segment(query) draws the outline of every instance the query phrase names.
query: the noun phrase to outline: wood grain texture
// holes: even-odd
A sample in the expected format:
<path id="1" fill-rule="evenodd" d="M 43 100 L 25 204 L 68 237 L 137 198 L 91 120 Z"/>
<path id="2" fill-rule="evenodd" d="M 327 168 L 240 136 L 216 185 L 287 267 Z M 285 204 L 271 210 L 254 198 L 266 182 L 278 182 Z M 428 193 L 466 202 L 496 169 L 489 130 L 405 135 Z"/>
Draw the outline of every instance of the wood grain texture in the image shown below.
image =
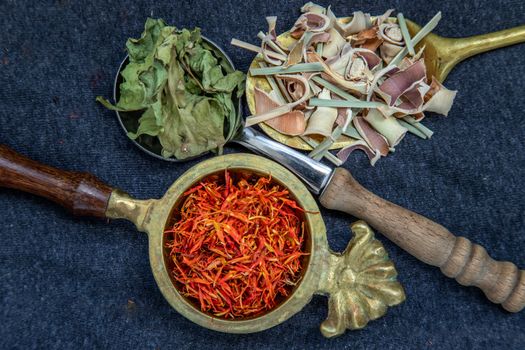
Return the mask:
<path id="1" fill-rule="evenodd" d="M 105 217 L 106 209 L 112 189 L 92 175 L 87 173 L 72 172 L 59 170 L 39 163 L 23 156 L 3 145 L 0 145 L 0 186 L 25 191 L 51 200 L 70 210 L 74 215 L 85 216 Z"/>
<path id="2" fill-rule="evenodd" d="M 523 309 L 525 305 L 525 271 L 518 269 L 513 263 L 495 261 L 489 256 L 484 248 L 463 237 L 457 237 L 451 233 L 444 227 L 420 215 L 385 200 L 363 188 L 351 175 L 346 169 L 337 168 L 332 179 L 320 197 L 320 202 L 324 207 L 345 212 L 364 220 L 411 255 L 428 264 L 439 267 L 446 276 L 454 278 L 462 285 L 479 287 L 492 302 L 500 304 L 507 310 L 511 312 L 517 312 Z"/>

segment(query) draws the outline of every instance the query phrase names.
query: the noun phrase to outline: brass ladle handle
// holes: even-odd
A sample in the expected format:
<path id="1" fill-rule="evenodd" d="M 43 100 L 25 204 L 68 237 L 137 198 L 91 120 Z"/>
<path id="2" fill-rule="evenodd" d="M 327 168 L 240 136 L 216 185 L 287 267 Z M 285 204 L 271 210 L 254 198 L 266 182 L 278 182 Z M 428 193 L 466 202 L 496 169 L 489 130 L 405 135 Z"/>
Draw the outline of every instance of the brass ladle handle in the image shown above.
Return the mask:
<path id="1" fill-rule="evenodd" d="M 458 62 L 474 55 L 499 48 L 521 43 L 525 42 L 525 25 L 520 26 L 495 32 L 459 39 L 453 39 L 455 43 L 453 44 L 450 52 L 458 59 Z"/>
<path id="2" fill-rule="evenodd" d="M 360 220 L 351 224 L 351 229 L 354 235 L 343 253 L 330 252 L 328 258 L 324 259 L 320 281 L 320 294 L 329 295 L 327 319 L 322 323 L 320 328 L 322 333 L 325 337 L 332 337 L 340 335 L 347 329 L 354 330 L 364 328 L 370 320 L 374 320 L 384 315 L 387 311 L 388 307 L 400 304 L 406 297 L 403 287 L 397 280 L 397 272 L 393 263 L 389 258 L 386 250 L 380 241 L 375 238 L 374 233 L 366 222 Z"/>
<path id="3" fill-rule="evenodd" d="M 439 67 L 435 73 L 440 81 L 444 81 L 451 70 L 460 62 L 472 56 L 492 50 L 508 46 L 525 42 L 525 25 L 520 26 L 495 32 L 463 38 L 445 38 L 436 36 L 432 34 L 429 35 L 432 39 L 435 45 L 439 46 L 439 61 L 435 63 Z"/>
<path id="4" fill-rule="evenodd" d="M 91 174 L 85 173 L 65 171 L 41 164 L 17 153 L 4 145 L 0 145 L 0 187 L 10 188 L 38 195 L 53 201 L 68 209 L 75 215 L 105 217 L 106 209 L 113 189 Z"/>

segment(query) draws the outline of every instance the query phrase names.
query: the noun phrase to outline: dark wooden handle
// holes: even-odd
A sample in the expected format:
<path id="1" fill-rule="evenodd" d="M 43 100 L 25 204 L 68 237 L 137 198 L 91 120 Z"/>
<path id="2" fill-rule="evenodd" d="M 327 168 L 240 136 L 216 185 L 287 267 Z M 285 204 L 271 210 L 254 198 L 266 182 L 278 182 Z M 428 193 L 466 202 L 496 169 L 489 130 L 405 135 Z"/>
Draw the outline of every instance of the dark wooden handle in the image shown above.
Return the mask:
<path id="1" fill-rule="evenodd" d="M 474 244 L 464 237 L 457 237 L 451 233 L 444 227 L 420 215 L 389 202 L 373 194 L 361 186 L 346 169 L 337 168 L 332 179 L 320 197 L 320 202 L 324 207 L 345 212 L 364 220 L 411 255 L 428 264 L 439 267 L 446 276 L 454 278 L 462 285 L 479 287 L 492 302 L 500 304 L 507 310 L 511 312 L 517 312 L 523 309 L 525 305 L 525 270 L 519 270 L 512 262 L 501 262 L 493 260 L 480 245 Z"/>
<path id="2" fill-rule="evenodd" d="M 91 174 L 65 171 L 46 166 L 27 158 L 0 144 L 0 187 L 16 189 L 35 194 L 51 200 L 63 206 L 76 215 L 104 217 L 112 189 Z"/>

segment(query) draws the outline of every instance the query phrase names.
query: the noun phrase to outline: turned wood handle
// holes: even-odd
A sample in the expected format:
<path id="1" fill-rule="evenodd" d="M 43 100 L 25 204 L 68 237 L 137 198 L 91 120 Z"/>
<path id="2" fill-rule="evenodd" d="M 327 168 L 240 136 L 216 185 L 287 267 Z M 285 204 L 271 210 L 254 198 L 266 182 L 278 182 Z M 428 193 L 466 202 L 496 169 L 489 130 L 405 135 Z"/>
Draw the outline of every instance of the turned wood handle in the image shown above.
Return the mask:
<path id="1" fill-rule="evenodd" d="M 364 220 L 400 247 L 418 259 L 428 264 L 439 267 L 446 276 L 454 278 L 462 285 L 479 287 L 492 302 L 500 304 L 507 310 L 511 312 L 517 312 L 523 309 L 525 305 L 525 271 L 517 268 L 513 263 L 496 261 L 491 258 L 483 247 L 463 237 L 456 237 L 444 227 L 420 215 L 389 202 L 373 194 L 361 186 L 351 175 L 347 170 L 338 167 L 335 171 L 332 179 L 320 197 L 321 204 L 327 208 L 343 211 Z"/>
<path id="2" fill-rule="evenodd" d="M 44 165 L 23 156 L 3 145 L 0 145 L 0 187 L 10 188 L 32 193 L 51 200 L 70 210 L 73 214 L 100 217 L 104 217 L 112 189 L 92 175 L 87 173 L 72 172 L 60 170 Z"/>

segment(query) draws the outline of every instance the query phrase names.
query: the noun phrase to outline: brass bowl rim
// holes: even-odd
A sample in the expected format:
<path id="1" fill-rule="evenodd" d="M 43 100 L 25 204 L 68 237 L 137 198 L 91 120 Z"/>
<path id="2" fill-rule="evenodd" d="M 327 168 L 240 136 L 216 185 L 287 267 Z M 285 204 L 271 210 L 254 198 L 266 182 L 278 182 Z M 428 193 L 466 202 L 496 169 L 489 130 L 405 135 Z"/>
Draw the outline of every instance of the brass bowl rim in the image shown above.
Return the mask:
<path id="1" fill-rule="evenodd" d="M 276 162 L 256 155 L 240 153 L 215 157 L 199 163 L 188 170 L 171 186 L 163 197 L 152 207 L 151 220 L 163 225 L 150 226 L 149 233 L 149 252 L 151 268 L 158 286 L 165 298 L 173 308 L 186 318 L 202 326 L 213 330 L 230 333 L 246 333 L 257 332 L 278 325 L 301 310 L 310 300 L 313 294 L 317 291 L 321 272 L 318 268 L 328 249 L 326 235 L 326 230 L 316 202 L 309 191 L 297 177 Z M 164 229 L 170 218 L 172 208 L 187 189 L 206 176 L 221 171 L 227 168 L 243 170 L 256 172 L 260 174 L 270 174 L 276 180 L 288 188 L 301 207 L 310 212 L 305 214 L 305 220 L 307 224 L 311 250 L 308 263 L 305 267 L 303 277 L 300 283 L 290 296 L 274 309 L 258 317 L 242 320 L 227 320 L 214 317 L 199 310 L 178 292 L 170 277 L 164 256 Z"/>

